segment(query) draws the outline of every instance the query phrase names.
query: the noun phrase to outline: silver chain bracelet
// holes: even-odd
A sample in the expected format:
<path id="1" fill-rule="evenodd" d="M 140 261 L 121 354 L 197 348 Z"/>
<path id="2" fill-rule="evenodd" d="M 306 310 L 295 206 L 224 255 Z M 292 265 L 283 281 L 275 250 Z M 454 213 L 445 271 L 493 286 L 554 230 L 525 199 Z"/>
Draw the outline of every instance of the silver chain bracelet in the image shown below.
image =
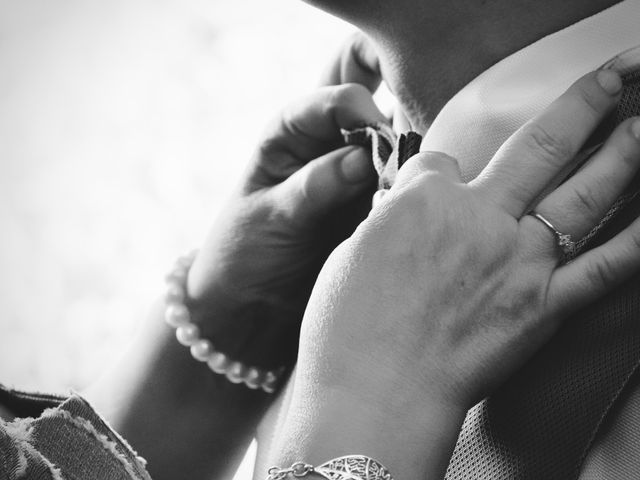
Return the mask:
<path id="1" fill-rule="evenodd" d="M 349 455 L 330 460 L 317 467 L 311 465 L 303 462 L 296 462 L 288 468 L 281 468 L 276 466 L 269 468 L 266 480 L 285 480 L 289 477 L 300 478 L 313 473 L 317 474 L 329 480 L 393 480 L 393 478 L 388 470 L 379 462 L 369 457 L 362 455 Z"/>

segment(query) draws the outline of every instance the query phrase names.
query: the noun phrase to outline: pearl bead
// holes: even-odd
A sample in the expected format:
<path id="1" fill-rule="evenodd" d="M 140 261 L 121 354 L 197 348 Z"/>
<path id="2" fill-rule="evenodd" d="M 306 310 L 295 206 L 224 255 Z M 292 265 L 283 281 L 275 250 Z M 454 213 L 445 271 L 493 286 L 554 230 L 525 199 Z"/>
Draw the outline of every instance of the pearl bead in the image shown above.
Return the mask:
<path id="1" fill-rule="evenodd" d="M 176 333 L 176 337 L 179 343 L 185 346 L 190 346 L 197 342 L 200 338 L 200 330 L 197 325 L 191 323 L 184 325 L 177 328 Z"/>
<path id="2" fill-rule="evenodd" d="M 186 294 L 184 288 L 179 284 L 173 281 L 169 281 L 167 285 L 165 292 L 165 301 L 168 303 L 175 303 L 180 304 L 184 302 Z"/>
<path id="3" fill-rule="evenodd" d="M 263 378 L 263 372 L 258 369 L 254 367 L 250 367 L 247 371 L 246 375 L 244 380 L 246 385 L 251 389 L 255 389 L 259 388 L 262 382 Z"/>
<path id="4" fill-rule="evenodd" d="M 242 363 L 238 362 L 233 362 L 230 367 L 226 374 L 227 379 L 234 384 L 238 384 L 244 382 L 245 371 L 245 367 Z"/>
<path id="5" fill-rule="evenodd" d="M 207 363 L 210 369 L 214 372 L 220 374 L 224 374 L 228 370 L 229 364 L 229 359 L 223 353 L 219 352 L 213 352 L 208 359 Z"/>
<path id="6" fill-rule="evenodd" d="M 265 379 L 262 385 L 263 390 L 268 393 L 273 393 L 276 388 L 278 380 L 278 376 L 272 371 L 268 371 L 265 376 Z"/>
<path id="7" fill-rule="evenodd" d="M 165 319 L 168 324 L 175 328 L 190 323 L 190 315 L 188 310 L 186 306 L 182 304 L 177 303 L 175 304 L 170 304 L 167 308 L 165 312 Z"/>
<path id="8" fill-rule="evenodd" d="M 206 339 L 200 339 L 190 347 L 192 356 L 199 361 L 206 362 L 214 351 L 212 343 Z"/>
<path id="9" fill-rule="evenodd" d="M 218 374 L 223 374 L 231 382 L 235 384 L 244 383 L 249 389 L 261 389 L 271 394 L 275 391 L 281 375 L 284 371 L 284 367 L 277 370 L 267 372 L 256 367 L 249 367 L 237 361 L 233 361 L 224 354 L 215 350 L 211 340 L 201 338 L 200 328 L 195 324 L 191 323 L 191 316 L 185 302 L 187 296 L 186 285 L 190 268 L 196 256 L 197 250 L 180 257 L 176 262 L 172 270 L 166 277 L 167 283 L 164 297 L 165 297 L 166 308 L 164 314 L 166 323 L 176 329 L 175 335 L 179 343 L 190 348 L 191 355 L 198 361 L 205 362 L 212 371 Z M 376 195 L 381 198 L 387 191 L 381 191 Z"/>

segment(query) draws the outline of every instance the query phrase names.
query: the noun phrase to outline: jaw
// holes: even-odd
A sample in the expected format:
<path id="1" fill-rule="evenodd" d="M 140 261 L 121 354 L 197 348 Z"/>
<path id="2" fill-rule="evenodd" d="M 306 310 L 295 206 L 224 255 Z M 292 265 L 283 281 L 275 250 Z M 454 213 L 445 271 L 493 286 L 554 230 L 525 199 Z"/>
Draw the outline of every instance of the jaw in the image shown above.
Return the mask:
<path id="1" fill-rule="evenodd" d="M 380 58 L 382 73 L 386 83 L 401 103 L 414 129 L 423 134 L 448 100 L 478 75 L 499 61 L 543 37 L 597 13 L 620 1 L 616 0 L 502 0 L 397 0 L 393 2 L 386 0 L 307 0 L 312 4 L 348 21 L 364 31 L 374 42 Z"/>

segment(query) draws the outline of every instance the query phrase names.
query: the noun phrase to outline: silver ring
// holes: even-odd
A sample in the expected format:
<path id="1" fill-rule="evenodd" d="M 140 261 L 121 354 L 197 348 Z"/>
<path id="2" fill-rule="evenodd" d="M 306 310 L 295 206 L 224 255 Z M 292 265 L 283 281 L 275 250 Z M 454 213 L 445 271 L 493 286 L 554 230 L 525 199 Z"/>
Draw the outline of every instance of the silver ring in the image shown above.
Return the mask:
<path id="1" fill-rule="evenodd" d="M 574 258 L 576 254 L 576 244 L 572 239 L 571 235 L 562 233 L 548 220 L 540 214 L 534 211 L 529 214 L 541 222 L 555 235 L 558 248 L 562 251 L 562 263 L 566 263 Z"/>

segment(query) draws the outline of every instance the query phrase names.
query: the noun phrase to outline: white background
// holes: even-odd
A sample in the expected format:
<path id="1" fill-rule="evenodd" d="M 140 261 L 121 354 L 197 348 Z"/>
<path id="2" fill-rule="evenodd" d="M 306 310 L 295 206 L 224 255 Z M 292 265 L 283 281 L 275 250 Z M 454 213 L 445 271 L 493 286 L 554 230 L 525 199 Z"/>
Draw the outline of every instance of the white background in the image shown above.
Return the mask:
<path id="1" fill-rule="evenodd" d="M 123 350 L 154 298 L 161 292 L 163 275 L 177 254 L 197 246 L 214 221 L 221 199 L 230 192 L 263 126 L 282 106 L 314 88 L 324 64 L 352 29 L 341 22 L 298 1 L 109 0 L 0 0 L 0 382 L 18 387 L 51 390 L 82 389 Z"/>
<path id="2" fill-rule="evenodd" d="M 177 255 L 199 244 L 247 160 L 262 127 L 284 105 L 314 88 L 323 66 L 352 28 L 298 1 L 109 0 L 0 0 L 0 382 L 26 389 L 64 391 L 86 387 L 126 347 L 152 301 L 162 289 L 162 277 Z M 236 478 L 249 478 L 251 466 L 247 461 Z"/>

